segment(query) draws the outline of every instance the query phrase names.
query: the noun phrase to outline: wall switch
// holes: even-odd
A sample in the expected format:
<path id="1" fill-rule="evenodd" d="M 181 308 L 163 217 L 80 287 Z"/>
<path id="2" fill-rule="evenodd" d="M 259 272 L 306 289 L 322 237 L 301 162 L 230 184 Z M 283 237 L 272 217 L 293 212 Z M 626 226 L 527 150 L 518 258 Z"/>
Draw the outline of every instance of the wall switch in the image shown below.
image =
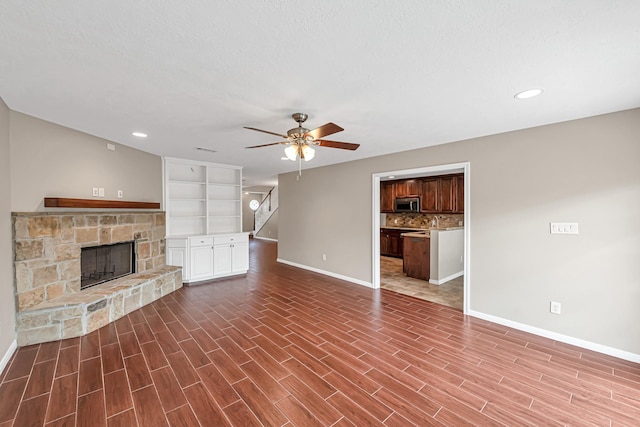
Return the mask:
<path id="1" fill-rule="evenodd" d="M 107 143 L 107 149 L 113 151 L 115 151 L 115 145 L 110 143 Z"/>
<path id="2" fill-rule="evenodd" d="M 553 301 L 550 301 L 550 312 L 554 314 L 560 315 L 561 313 L 561 303 Z"/>
<path id="3" fill-rule="evenodd" d="M 98 196 L 100 197 L 104 197 L 105 195 L 105 193 L 104 188 L 98 188 Z"/>
<path id="4" fill-rule="evenodd" d="M 117 193 L 117 197 L 119 198 L 123 198 L 123 190 L 118 190 Z"/>
<path id="5" fill-rule="evenodd" d="M 551 234 L 571 234 L 578 235 L 579 233 L 578 223 L 550 223 L 550 230 Z"/>
<path id="6" fill-rule="evenodd" d="M 97 187 L 94 187 L 92 190 L 92 196 L 94 197 L 98 197 L 99 193 L 99 191 Z"/>
<path id="7" fill-rule="evenodd" d="M 326 254 L 322 254 L 322 261 L 326 261 L 327 259 Z"/>

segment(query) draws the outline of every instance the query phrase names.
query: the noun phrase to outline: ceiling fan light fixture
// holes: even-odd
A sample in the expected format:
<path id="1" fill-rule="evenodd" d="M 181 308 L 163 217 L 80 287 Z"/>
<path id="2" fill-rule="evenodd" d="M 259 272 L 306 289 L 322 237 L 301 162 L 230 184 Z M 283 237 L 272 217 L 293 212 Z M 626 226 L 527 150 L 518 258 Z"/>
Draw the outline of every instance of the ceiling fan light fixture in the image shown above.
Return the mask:
<path id="1" fill-rule="evenodd" d="M 287 158 L 292 161 L 295 161 L 297 157 L 298 153 L 298 147 L 296 144 L 292 144 L 285 148 L 284 152 Z"/>
<path id="2" fill-rule="evenodd" d="M 309 161 L 313 159 L 315 155 L 315 150 L 310 146 L 306 144 L 304 144 L 301 149 L 302 153 L 303 156 L 305 161 Z"/>

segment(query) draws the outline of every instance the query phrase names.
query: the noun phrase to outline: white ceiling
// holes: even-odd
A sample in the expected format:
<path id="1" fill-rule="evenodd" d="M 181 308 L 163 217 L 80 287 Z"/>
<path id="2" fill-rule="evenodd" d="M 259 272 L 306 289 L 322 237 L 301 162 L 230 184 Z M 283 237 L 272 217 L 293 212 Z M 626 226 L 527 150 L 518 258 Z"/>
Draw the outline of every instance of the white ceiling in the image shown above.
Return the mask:
<path id="1" fill-rule="evenodd" d="M 297 163 L 281 160 L 282 146 L 248 150 L 242 147 L 279 141 L 277 137 L 242 129 L 245 125 L 282 133 L 296 125 L 289 115 L 299 111 L 309 114 L 308 129 L 333 121 L 346 130 L 328 138 L 362 144 L 357 152 L 319 147 L 313 160 L 302 167 L 313 167 L 631 108 L 640 107 L 640 1 L 590 0 L 431 0 L 270 0 L 164 0 L 106 1 L 1 0 L 0 5 L 0 95 L 11 109 L 156 154 L 244 166 L 245 185 L 274 184 L 278 173 L 297 170 Z M 516 92 L 535 87 L 546 90 L 541 96 L 525 101 L 513 99 Z M 150 134 L 144 141 L 130 135 L 136 129 Z M 217 153 L 198 152 L 195 147 L 213 148 Z"/>

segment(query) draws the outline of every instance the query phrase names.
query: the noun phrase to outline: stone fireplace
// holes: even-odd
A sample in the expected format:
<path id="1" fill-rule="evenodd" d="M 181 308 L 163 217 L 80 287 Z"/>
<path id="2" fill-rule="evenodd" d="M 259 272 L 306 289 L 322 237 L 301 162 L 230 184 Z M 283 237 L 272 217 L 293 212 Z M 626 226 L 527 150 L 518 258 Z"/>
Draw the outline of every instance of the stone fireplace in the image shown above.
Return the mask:
<path id="1" fill-rule="evenodd" d="M 14 259 L 17 312 L 18 345 L 24 345 L 83 335 L 165 295 L 182 286 L 181 269 L 165 265 L 165 213 L 160 212 L 35 212 L 31 213 L 13 213 Z M 93 278 L 102 276 L 89 287 L 81 291 L 82 275 L 81 261 L 83 249 L 129 242 L 131 249 L 130 260 L 135 260 L 131 274 L 102 283 L 104 276 L 108 276 L 113 267 L 100 267 L 96 269 L 102 271 L 92 273 Z"/>

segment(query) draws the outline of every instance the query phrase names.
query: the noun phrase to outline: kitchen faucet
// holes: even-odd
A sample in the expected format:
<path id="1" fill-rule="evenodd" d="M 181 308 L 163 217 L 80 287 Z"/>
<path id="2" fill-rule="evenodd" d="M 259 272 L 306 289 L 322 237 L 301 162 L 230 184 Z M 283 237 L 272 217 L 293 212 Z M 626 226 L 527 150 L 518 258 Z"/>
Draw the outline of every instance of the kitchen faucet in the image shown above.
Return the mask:
<path id="1" fill-rule="evenodd" d="M 435 228 L 439 228 L 439 219 L 437 215 L 434 215 L 432 219 L 432 229 L 435 224 Z"/>

